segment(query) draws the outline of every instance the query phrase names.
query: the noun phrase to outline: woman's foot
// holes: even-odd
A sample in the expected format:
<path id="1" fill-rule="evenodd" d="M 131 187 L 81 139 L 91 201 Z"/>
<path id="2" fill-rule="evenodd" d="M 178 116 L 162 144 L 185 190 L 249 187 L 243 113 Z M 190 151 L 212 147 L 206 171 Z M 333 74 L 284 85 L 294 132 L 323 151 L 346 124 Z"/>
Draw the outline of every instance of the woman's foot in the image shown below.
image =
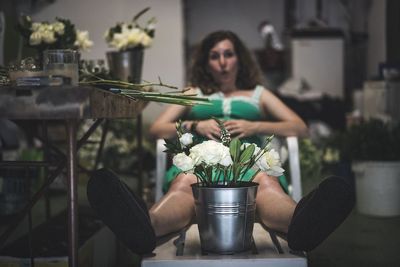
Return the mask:
<path id="1" fill-rule="evenodd" d="M 136 196 L 112 171 L 105 169 L 94 171 L 87 185 L 87 194 L 89 202 L 91 206 L 106 225 L 113 231 L 117 238 L 121 241 L 133 252 L 139 254 L 144 254 L 152 252 L 156 245 L 156 239 L 154 231 L 152 227 L 146 205 L 143 200 Z"/>
<path id="2" fill-rule="evenodd" d="M 342 177 L 332 176 L 327 178 L 315 189 L 306 196 L 300 200 L 295 209 L 289 228 L 287 236 L 289 248 L 298 251 L 311 251 L 326 239 L 346 218 L 354 207 L 355 199 L 353 186 Z"/>

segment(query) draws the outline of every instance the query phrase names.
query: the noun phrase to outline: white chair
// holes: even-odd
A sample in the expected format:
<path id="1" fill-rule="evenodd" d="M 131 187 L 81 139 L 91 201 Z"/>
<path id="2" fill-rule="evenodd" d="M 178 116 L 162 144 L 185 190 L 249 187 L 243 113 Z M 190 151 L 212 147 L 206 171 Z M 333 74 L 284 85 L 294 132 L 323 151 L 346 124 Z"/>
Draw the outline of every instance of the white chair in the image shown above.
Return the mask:
<path id="1" fill-rule="evenodd" d="M 286 142 L 286 146 L 288 151 L 288 156 L 290 172 L 290 179 L 291 183 L 289 186 L 289 192 L 293 199 L 297 202 L 301 199 L 302 195 L 300 164 L 299 161 L 299 155 L 298 138 L 293 136 L 285 138 Z M 166 172 L 167 164 L 167 154 L 163 151 L 166 149 L 164 145 L 165 141 L 162 139 L 158 139 L 156 146 L 156 174 L 155 197 L 155 201 L 158 201 L 163 195 L 162 189 L 164 177 Z"/>
<path id="2" fill-rule="evenodd" d="M 289 249 L 286 240 L 276 235 L 275 231 L 267 230 L 259 223 L 255 223 L 253 233 L 253 248 L 249 251 L 232 255 L 206 255 L 202 254 L 197 225 L 191 225 L 177 233 L 171 234 L 158 241 L 158 244 L 152 255 L 144 257 L 141 264 L 142 267 L 170 267 L 185 266 L 198 267 L 202 266 L 217 267 L 237 267 L 241 266 L 258 267 L 266 267 L 270 266 L 277 267 L 307 267 L 307 260 L 304 252 L 294 252 Z M 299 157 L 299 150 L 297 137 L 285 137 L 288 153 L 289 165 L 291 177 L 290 182 L 289 193 L 296 202 L 302 197 Z M 156 183 L 155 200 L 157 201 L 162 197 L 163 193 L 162 188 L 164 176 L 166 171 L 167 155 L 164 151 L 164 140 L 158 139 L 157 144 Z"/>

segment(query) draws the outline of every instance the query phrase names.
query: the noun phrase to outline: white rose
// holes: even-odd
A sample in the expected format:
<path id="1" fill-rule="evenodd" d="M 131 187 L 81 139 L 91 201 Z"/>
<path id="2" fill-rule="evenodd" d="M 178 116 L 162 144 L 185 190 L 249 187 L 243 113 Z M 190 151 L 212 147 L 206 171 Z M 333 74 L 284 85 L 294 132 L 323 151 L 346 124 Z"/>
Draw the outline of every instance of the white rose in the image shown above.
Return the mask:
<path id="1" fill-rule="evenodd" d="M 62 35 L 64 34 L 65 27 L 64 23 L 60 22 L 56 22 L 52 24 L 53 28 L 53 29 L 57 34 Z"/>
<path id="2" fill-rule="evenodd" d="M 209 140 L 190 148 L 190 155 L 197 165 L 203 162 L 208 165 L 215 165 L 219 163 L 228 164 L 229 162 L 228 155 L 230 158 L 229 148 L 218 142 L 213 140 Z"/>
<path id="3" fill-rule="evenodd" d="M 34 22 L 33 24 L 32 22 L 31 29 L 33 31 L 38 31 L 42 24 L 38 22 Z"/>
<path id="4" fill-rule="evenodd" d="M 193 135 L 190 133 L 186 133 L 182 135 L 179 139 L 180 142 L 183 147 L 187 147 L 189 145 L 193 143 Z"/>
<path id="5" fill-rule="evenodd" d="M 151 46 L 152 42 L 152 39 L 147 33 L 143 32 L 142 34 L 141 43 L 144 47 L 148 47 Z"/>
<path id="6" fill-rule="evenodd" d="M 89 33 L 88 31 L 84 31 L 76 30 L 76 40 L 74 44 L 76 46 L 83 50 L 88 50 L 91 46 L 92 48 L 93 43 L 90 39 L 89 41 L 89 36 L 88 38 Z"/>
<path id="7" fill-rule="evenodd" d="M 196 145 L 190 149 L 190 152 L 189 157 L 191 157 L 195 166 L 198 166 L 202 161 L 202 152 L 199 148 L 199 145 Z"/>
<path id="8" fill-rule="evenodd" d="M 279 176 L 283 174 L 284 170 L 280 167 L 281 165 L 279 154 L 273 149 L 269 150 L 271 151 L 266 151 L 260 158 L 256 163 L 259 168 L 263 171 L 265 171 L 268 175 L 275 176 Z"/>
<path id="9" fill-rule="evenodd" d="M 227 155 L 226 155 L 221 159 L 220 164 L 226 167 L 232 165 L 233 163 L 232 159 L 230 154 L 229 154 Z"/>
<path id="10" fill-rule="evenodd" d="M 40 32 L 36 31 L 34 32 L 32 32 L 30 36 L 29 43 L 31 45 L 39 45 L 42 41 L 42 36 Z"/>
<path id="11" fill-rule="evenodd" d="M 47 30 L 42 32 L 42 40 L 46 43 L 51 44 L 55 42 L 56 42 L 56 40 L 55 35 L 53 31 L 52 31 Z"/>
<path id="12" fill-rule="evenodd" d="M 282 175 L 283 175 L 284 171 L 284 169 L 278 166 L 274 166 L 272 167 L 268 170 L 266 172 L 268 175 L 278 177 Z"/>
<path id="13" fill-rule="evenodd" d="M 173 157 L 173 164 L 180 169 L 185 172 L 192 170 L 194 167 L 194 163 L 191 157 L 187 156 L 184 152 L 177 154 Z"/>
<path id="14" fill-rule="evenodd" d="M 199 152 L 196 154 L 200 155 L 201 162 L 203 162 L 207 164 L 208 165 L 214 165 L 218 163 L 221 159 L 221 157 L 219 151 L 217 147 L 218 146 L 218 142 L 212 140 L 208 140 L 198 145 L 197 144 Z"/>
<path id="15" fill-rule="evenodd" d="M 41 23 L 38 28 L 37 31 L 43 32 L 48 31 L 50 30 L 49 25 L 45 23 Z"/>
<path id="16" fill-rule="evenodd" d="M 124 35 L 120 33 L 116 33 L 113 35 L 113 39 L 110 43 L 110 46 L 113 47 L 118 48 L 116 49 L 120 50 L 126 47 L 127 44 L 126 39 Z"/>
<path id="17" fill-rule="evenodd" d="M 126 33 L 125 38 L 127 38 L 127 46 L 132 48 L 139 45 L 141 43 L 142 35 L 141 30 L 136 28 L 134 28 L 127 32 Z"/>

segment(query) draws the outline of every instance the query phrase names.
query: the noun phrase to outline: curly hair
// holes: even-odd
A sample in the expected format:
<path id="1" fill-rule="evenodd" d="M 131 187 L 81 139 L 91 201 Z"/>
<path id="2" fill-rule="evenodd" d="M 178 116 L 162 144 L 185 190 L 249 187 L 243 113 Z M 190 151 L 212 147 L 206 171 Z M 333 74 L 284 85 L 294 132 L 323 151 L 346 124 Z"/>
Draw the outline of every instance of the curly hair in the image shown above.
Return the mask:
<path id="1" fill-rule="evenodd" d="M 252 90 L 257 84 L 261 84 L 261 77 L 259 68 L 257 64 L 253 59 L 251 54 L 244 44 L 236 34 L 230 31 L 217 31 L 207 35 L 199 45 L 193 59 L 190 75 L 190 80 L 191 86 L 199 87 L 205 95 L 211 94 L 218 91 L 220 86 L 213 78 L 209 70 L 208 64 L 209 52 L 218 42 L 225 40 L 231 41 L 234 47 L 238 60 L 238 72 L 236 80 L 236 85 L 238 89 L 245 90 Z"/>

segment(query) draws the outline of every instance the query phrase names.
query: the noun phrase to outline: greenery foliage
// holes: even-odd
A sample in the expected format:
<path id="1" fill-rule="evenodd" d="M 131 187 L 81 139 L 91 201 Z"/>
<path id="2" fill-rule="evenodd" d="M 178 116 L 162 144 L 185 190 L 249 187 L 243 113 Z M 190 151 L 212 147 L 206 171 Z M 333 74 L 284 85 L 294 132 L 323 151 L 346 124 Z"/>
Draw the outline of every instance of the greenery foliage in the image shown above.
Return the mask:
<path id="1" fill-rule="evenodd" d="M 385 123 L 379 120 L 370 120 L 360 124 L 354 125 L 345 132 L 342 133 L 337 136 L 335 141 L 340 150 L 342 159 L 356 161 L 389 161 L 400 160 L 400 124 L 391 124 Z"/>

